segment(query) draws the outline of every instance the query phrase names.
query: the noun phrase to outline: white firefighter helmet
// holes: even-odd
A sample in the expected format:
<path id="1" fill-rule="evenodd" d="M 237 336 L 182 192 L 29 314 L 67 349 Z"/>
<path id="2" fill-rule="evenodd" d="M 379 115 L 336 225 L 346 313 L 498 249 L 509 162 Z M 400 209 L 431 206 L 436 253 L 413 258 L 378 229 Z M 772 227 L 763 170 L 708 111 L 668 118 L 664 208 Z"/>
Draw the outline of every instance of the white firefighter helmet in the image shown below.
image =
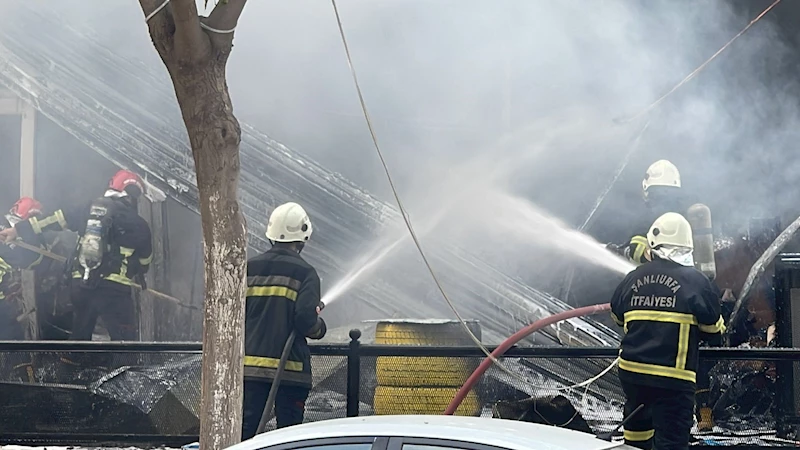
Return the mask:
<path id="1" fill-rule="evenodd" d="M 266 232 L 266 237 L 273 242 L 304 242 L 308 241 L 312 233 L 312 225 L 307 213 L 298 203 L 291 202 L 277 206 L 270 216 Z"/>
<path id="2" fill-rule="evenodd" d="M 646 198 L 647 196 L 648 189 L 653 186 L 660 186 L 681 188 L 681 183 L 680 174 L 676 166 L 668 160 L 659 160 L 649 166 L 642 182 L 643 191 Z"/>
<path id="3" fill-rule="evenodd" d="M 650 228 L 647 234 L 648 244 L 652 253 L 664 259 L 668 259 L 685 266 L 693 266 L 694 264 L 692 252 L 694 247 L 691 226 L 687 219 L 679 213 L 669 212 L 657 218 Z"/>

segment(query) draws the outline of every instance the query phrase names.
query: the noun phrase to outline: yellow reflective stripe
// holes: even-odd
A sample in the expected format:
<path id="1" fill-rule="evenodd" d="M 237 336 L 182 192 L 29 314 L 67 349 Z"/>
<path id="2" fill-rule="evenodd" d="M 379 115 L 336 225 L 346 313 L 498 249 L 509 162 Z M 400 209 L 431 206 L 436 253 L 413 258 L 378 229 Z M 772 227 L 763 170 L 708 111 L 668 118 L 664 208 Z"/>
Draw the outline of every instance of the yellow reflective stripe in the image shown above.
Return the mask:
<path id="1" fill-rule="evenodd" d="M 617 325 L 622 326 L 624 325 L 624 322 L 619 319 L 613 312 L 609 313 L 611 314 L 612 319 Z"/>
<path id="2" fill-rule="evenodd" d="M 681 323 L 680 326 L 679 335 L 678 348 L 675 367 L 682 370 L 686 368 L 687 357 L 688 353 L 689 343 L 690 329 L 691 325 L 686 323 Z"/>
<path id="3" fill-rule="evenodd" d="M 645 251 L 648 245 L 646 237 L 640 236 L 635 236 L 631 238 L 630 244 L 635 246 L 635 249 L 632 258 L 634 262 L 639 263 L 643 263 L 642 259 Z"/>
<path id="4" fill-rule="evenodd" d="M 642 431 L 634 431 L 624 430 L 623 434 L 625 439 L 629 441 L 633 441 L 638 442 L 646 441 L 652 439 L 654 436 L 654 430 Z"/>
<path id="5" fill-rule="evenodd" d="M 106 280 L 119 283 L 128 286 L 132 285 L 132 281 L 130 279 L 123 275 L 117 274 L 110 274 L 105 277 Z"/>
<path id="6" fill-rule="evenodd" d="M 619 368 L 626 371 L 643 374 L 678 379 L 696 383 L 696 374 L 692 371 L 657 365 L 628 361 L 620 358 L 619 364 Z"/>
<path id="7" fill-rule="evenodd" d="M 280 361 L 279 359 L 275 358 L 252 356 L 244 356 L 244 365 L 246 366 L 277 369 Z M 303 362 L 291 361 L 287 360 L 285 370 L 299 372 L 303 372 Z"/>
<path id="8" fill-rule="evenodd" d="M 42 230 L 40 225 L 38 219 L 34 217 L 33 217 L 29 219 L 29 222 L 34 233 L 37 234 L 41 234 Z"/>
<path id="9" fill-rule="evenodd" d="M 62 229 L 67 229 L 67 223 L 64 216 L 62 211 L 58 210 L 52 215 L 45 218 L 41 220 L 34 218 L 28 219 L 33 229 L 36 234 L 41 234 L 44 228 L 54 224 L 58 224 Z"/>
<path id="10" fill-rule="evenodd" d="M 134 283 L 130 279 L 124 276 L 117 274 L 110 274 L 103 279 L 110 281 L 119 283 L 126 286 L 130 286 Z M 78 271 L 74 271 L 72 275 L 74 279 L 80 279 L 84 276 Z"/>
<path id="11" fill-rule="evenodd" d="M 633 311 L 629 311 L 624 314 L 624 319 L 625 323 L 632 321 L 649 321 L 673 323 L 681 324 L 696 325 L 698 324 L 696 317 L 691 314 L 659 311 L 639 310 L 635 310 Z"/>
<path id="12" fill-rule="evenodd" d="M 292 289 L 282 286 L 256 286 L 247 288 L 246 297 L 266 297 L 275 296 L 284 297 L 293 301 L 297 300 L 298 292 Z"/>
<path id="13" fill-rule="evenodd" d="M 128 257 L 132 256 L 135 250 L 131 248 L 124 247 L 120 247 L 119 249 L 121 254 L 126 257 Z"/>
<path id="14" fill-rule="evenodd" d="M 714 334 L 715 333 L 722 333 L 726 331 L 726 326 L 725 326 L 723 318 L 720 316 L 717 322 L 713 325 L 707 325 L 699 324 L 699 328 L 702 332 Z"/>
<path id="15" fill-rule="evenodd" d="M 152 254 L 146 258 L 140 258 L 139 261 L 140 265 L 148 265 L 152 262 L 153 256 Z"/>
<path id="16" fill-rule="evenodd" d="M 62 229 L 66 229 L 68 228 L 68 224 L 61 210 L 59 210 L 54 213 L 55 217 L 59 225 L 60 225 Z"/>

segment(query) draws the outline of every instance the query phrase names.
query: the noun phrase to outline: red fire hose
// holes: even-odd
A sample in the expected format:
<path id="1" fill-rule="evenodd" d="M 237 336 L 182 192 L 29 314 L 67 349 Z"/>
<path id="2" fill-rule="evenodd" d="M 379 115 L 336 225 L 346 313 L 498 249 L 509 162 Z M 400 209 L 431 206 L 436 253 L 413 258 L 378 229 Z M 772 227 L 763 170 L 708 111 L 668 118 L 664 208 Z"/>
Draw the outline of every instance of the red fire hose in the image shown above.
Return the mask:
<path id="1" fill-rule="evenodd" d="M 595 305 L 575 309 L 555 314 L 535 322 L 520 330 L 505 340 L 491 353 L 493 357 L 498 358 L 518 342 L 533 333 L 545 327 L 567 319 L 585 316 L 593 315 L 610 310 L 610 303 Z M 462 386 L 449 405 L 444 414 L 447 415 L 453 415 L 464 399 L 480 378 L 489 368 L 492 364 L 492 359 L 486 357 L 483 361 Z"/>

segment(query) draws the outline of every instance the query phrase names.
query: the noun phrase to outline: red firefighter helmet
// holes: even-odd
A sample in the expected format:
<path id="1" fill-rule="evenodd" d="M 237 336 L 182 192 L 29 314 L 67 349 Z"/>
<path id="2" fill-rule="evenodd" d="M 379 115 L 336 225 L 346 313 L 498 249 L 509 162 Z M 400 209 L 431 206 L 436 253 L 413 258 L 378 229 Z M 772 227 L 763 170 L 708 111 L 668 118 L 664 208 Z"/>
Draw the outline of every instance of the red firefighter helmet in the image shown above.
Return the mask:
<path id="1" fill-rule="evenodd" d="M 13 205 L 6 217 L 8 221 L 12 226 L 21 221 L 26 220 L 33 216 L 38 215 L 42 213 L 42 206 L 40 202 L 30 197 L 22 197 Z"/>
<path id="2" fill-rule="evenodd" d="M 11 209 L 10 213 L 19 217 L 23 220 L 26 220 L 32 216 L 37 215 L 42 213 L 42 206 L 40 202 L 30 197 L 21 197 L 14 205 Z"/>
<path id="3" fill-rule="evenodd" d="M 137 196 L 144 192 L 144 185 L 141 178 L 136 174 L 127 170 L 120 170 L 112 177 L 109 183 L 109 189 L 119 192 L 126 192 L 126 188 L 133 186 L 139 189 L 138 190 Z"/>

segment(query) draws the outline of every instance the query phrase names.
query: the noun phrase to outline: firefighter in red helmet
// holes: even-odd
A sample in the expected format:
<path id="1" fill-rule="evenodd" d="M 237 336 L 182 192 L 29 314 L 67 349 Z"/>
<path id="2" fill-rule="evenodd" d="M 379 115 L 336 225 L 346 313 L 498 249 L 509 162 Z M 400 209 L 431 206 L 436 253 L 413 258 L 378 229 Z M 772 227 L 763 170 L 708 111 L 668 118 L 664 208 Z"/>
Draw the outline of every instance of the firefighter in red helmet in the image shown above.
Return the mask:
<path id="1" fill-rule="evenodd" d="M 59 210 L 50 216 L 42 219 L 36 218 L 20 221 L 12 229 L 0 231 L 0 238 L 8 242 L 18 237 L 31 244 L 41 245 L 44 231 L 69 229 L 77 232 L 81 239 L 72 265 L 71 297 L 74 311 L 71 340 L 90 340 L 98 317 L 102 317 L 112 340 L 138 340 L 135 308 L 131 293 L 131 286 L 139 282 L 148 270 L 152 255 L 151 231 L 146 221 L 138 215 L 138 198 L 144 193 L 144 183 L 138 175 L 128 170 L 120 170 L 111 179 L 104 195 L 81 208 Z"/>
<path id="2" fill-rule="evenodd" d="M 21 286 L 20 269 L 26 270 L 31 269 L 41 261 L 41 257 L 34 252 L 12 245 L 0 245 L 0 340 L 16 340 L 25 338 L 22 328 L 16 319 L 21 312 L 20 308 L 22 291 Z M 29 197 L 21 197 L 4 217 L 7 223 L 0 225 L 3 230 L 13 226 L 21 221 L 41 216 L 42 206 L 38 201 Z"/>

